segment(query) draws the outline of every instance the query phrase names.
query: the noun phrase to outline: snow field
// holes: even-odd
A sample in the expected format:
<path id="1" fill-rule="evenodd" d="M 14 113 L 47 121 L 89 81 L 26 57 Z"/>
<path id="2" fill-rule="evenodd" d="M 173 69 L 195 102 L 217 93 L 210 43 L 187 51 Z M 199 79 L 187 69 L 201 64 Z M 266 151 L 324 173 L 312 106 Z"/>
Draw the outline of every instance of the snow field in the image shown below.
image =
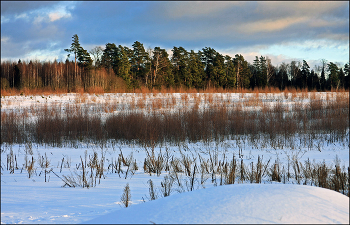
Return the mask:
<path id="1" fill-rule="evenodd" d="M 79 143 L 74 147 L 64 147 L 60 148 L 33 144 L 31 155 L 26 145 L 15 144 L 11 146 L 1 145 L 1 223 L 80 223 L 84 222 L 113 223 L 182 223 L 349 223 L 349 208 L 343 205 L 349 205 L 349 197 L 327 189 L 298 185 L 295 179 L 291 179 L 284 184 L 273 181 L 267 176 L 263 177 L 262 184 L 246 184 L 250 181 L 239 182 L 238 177 L 234 185 L 219 186 L 220 174 L 216 175 L 217 184 L 213 183 L 208 175 L 204 184 L 200 184 L 200 173 L 196 178 L 194 191 L 179 194 L 179 189 L 174 184 L 170 197 L 161 198 L 161 183 L 170 172 L 162 170 L 160 175 L 144 173 L 143 166 L 146 153 L 142 146 L 120 143 L 104 146 L 83 143 Z M 263 104 L 271 106 L 280 103 L 290 108 L 296 102 L 308 104 L 313 93 L 262 94 L 250 93 L 240 94 L 236 93 L 218 94 L 190 94 L 186 97 L 182 93 L 168 94 L 123 94 L 86 95 L 70 94 L 56 96 L 6 96 L 1 98 L 1 112 L 20 112 L 27 109 L 34 120 L 39 107 L 61 104 L 63 109 L 69 104 L 85 107 L 91 104 L 101 104 L 99 115 L 105 118 L 112 114 L 127 110 L 133 111 L 138 110 L 148 113 L 153 109 L 159 112 L 175 112 L 179 109 L 198 104 L 199 108 L 211 107 L 225 103 L 230 106 L 241 104 L 245 110 L 258 110 Z M 166 147 L 172 156 L 181 158 L 179 150 L 187 156 L 198 158 L 198 154 L 209 160 L 208 152 L 216 153 L 218 160 L 222 160 L 224 153 L 230 160 L 234 154 L 239 164 L 241 157 L 247 168 L 252 162 L 255 166 L 259 157 L 263 157 L 263 163 L 270 161 L 269 167 L 276 161 L 285 166 L 294 158 L 303 163 L 308 159 L 315 164 L 324 162 L 331 168 L 339 163 L 341 168 L 349 168 L 349 144 L 340 141 L 332 143 L 321 143 L 321 152 L 315 148 L 276 149 L 269 147 L 240 146 L 236 141 L 225 140 L 219 143 L 211 142 L 183 143 L 179 146 L 169 143 L 154 148 L 156 155 L 161 151 L 164 155 Z M 65 183 L 52 172 L 61 177 L 82 173 L 77 168 L 81 161 L 80 157 L 93 156 L 95 151 L 101 160 L 102 151 L 105 157 L 104 178 L 97 180 L 97 185 L 90 188 L 75 187 L 77 188 L 62 187 Z M 117 159 L 121 151 L 126 158 L 132 153 L 139 169 L 125 178 L 125 166 L 123 174 L 113 173 L 107 167 L 112 161 Z M 120 204 L 120 198 L 127 183 L 129 183 L 131 191 L 131 207 L 124 210 Z M 16 156 L 17 168 L 13 174 L 7 169 L 7 158 L 11 151 Z M 39 159 L 46 154 L 50 164 L 46 171 L 53 170 L 47 176 L 47 183 L 44 174 L 45 168 L 40 168 Z M 332 99 L 338 100 L 337 93 L 316 93 L 314 97 L 324 101 Z M 149 202 L 149 178 L 153 181 L 159 199 Z M 34 158 L 34 171 L 30 179 L 24 165 L 26 156 L 29 161 Z M 181 179 L 189 179 L 183 173 Z M 174 218 L 171 214 L 182 215 Z M 285 196 L 291 196 L 293 201 Z"/>
<path id="2" fill-rule="evenodd" d="M 149 186 L 147 182 L 150 178 L 154 183 L 156 193 L 161 200 L 161 183 L 169 172 L 163 171 L 159 177 L 155 174 L 150 175 L 143 172 L 142 166 L 146 153 L 140 148 L 120 144 L 120 148 L 104 148 L 104 156 L 109 160 L 117 158 L 121 150 L 125 158 L 132 152 L 139 168 L 133 176 L 129 175 L 125 180 L 125 173 L 121 173 L 119 178 L 118 173 L 105 172 L 106 179 L 101 179 L 101 183 L 88 189 L 80 187 L 73 188 L 63 187 L 64 182 L 52 173 L 46 175 L 49 182 L 45 182 L 43 173 L 39 176 L 43 169 L 36 165 L 36 172 L 29 180 L 27 170 L 15 170 L 14 174 L 2 170 L 1 181 L 1 213 L 2 223 L 80 223 L 115 210 L 124 210 L 120 203 L 120 198 L 127 182 L 131 190 L 131 206 L 149 201 Z M 33 146 L 33 157 L 37 159 L 46 153 L 50 162 L 50 167 L 58 176 L 74 174 L 76 167 L 80 162 L 80 155 L 84 159 L 85 151 L 92 156 L 96 151 L 100 159 L 102 152 L 98 147 L 88 147 L 83 145 L 78 148 L 56 148 L 40 146 Z M 349 165 L 349 151 L 345 151 L 341 146 L 332 145 L 322 151 L 307 151 L 298 157 L 301 162 L 309 158 L 321 163 L 326 158 L 327 165 L 334 165 L 337 156 L 341 161 L 341 166 Z M 286 165 L 288 158 L 284 151 L 278 151 L 255 149 L 246 150 L 243 153 L 244 164 L 248 166 L 252 162 L 257 163 L 257 155 L 263 156 L 263 163 L 278 157 L 282 164 Z M 213 152 L 217 149 L 219 159 L 222 159 L 222 153 L 228 150 L 227 157 L 238 154 L 238 149 L 230 148 L 228 144 L 217 146 L 213 143 L 209 146 L 205 146 L 202 142 L 186 146 L 192 151 L 187 155 L 195 155 L 204 150 Z M 19 168 L 25 163 L 25 146 L 12 146 L 17 157 Z M 200 179 L 198 176 L 194 189 L 198 190 L 214 187 L 209 176 L 204 185 L 200 185 Z M 178 146 L 168 148 L 173 155 L 178 156 Z M 4 169 L 7 150 L 1 153 L 2 165 Z M 174 195 L 183 195 L 178 193 L 176 185 L 173 185 L 173 190 L 170 197 Z M 265 177 L 262 182 L 266 184 L 277 184 Z M 60 169 L 63 156 L 65 159 L 61 173 Z M 156 154 L 160 152 L 159 147 L 155 149 Z M 297 184 L 295 180 L 291 179 L 290 183 Z M 67 158 L 71 167 L 67 168 Z M 217 184 L 221 176 L 217 174 Z M 181 178 L 186 180 L 186 176 L 182 174 Z M 203 157 L 209 158 L 204 153 Z M 264 203 L 255 202 L 259 205 Z M 236 183 L 240 183 L 237 178 Z M 238 186 L 243 184 L 234 184 Z"/>

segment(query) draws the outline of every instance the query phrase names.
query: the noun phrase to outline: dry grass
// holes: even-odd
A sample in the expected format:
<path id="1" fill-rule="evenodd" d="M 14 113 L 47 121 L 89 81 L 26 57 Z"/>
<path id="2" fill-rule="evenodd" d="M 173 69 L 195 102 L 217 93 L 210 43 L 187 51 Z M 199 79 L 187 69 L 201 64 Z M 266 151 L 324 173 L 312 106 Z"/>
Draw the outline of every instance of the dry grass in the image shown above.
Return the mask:
<path id="1" fill-rule="evenodd" d="M 240 155 L 230 154 L 214 149 L 200 149 L 196 154 L 192 154 L 191 150 L 185 145 L 180 145 L 178 156 L 171 155 L 169 150 L 155 152 L 154 147 L 145 147 L 146 156 L 144 160 L 143 172 L 138 166 L 131 152 L 128 156 L 124 156 L 121 150 L 117 159 L 107 159 L 103 150 L 100 155 L 94 151 L 92 155 L 87 155 L 87 151 L 85 151 L 85 157 L 80 156 L 80 163 L 70 175 L 63 175 L 59 176 L 58 172 L 54 172 L 54 168 L 48 169 L 51 165 L 48 156 L 40 156 L 36 161 L 32 155 L 29 160 L 26 158 L 24 168 L 20 169 L 17 164 L 16 156 L 11 149 L 7 156 L 7 169 L 12 174 L 24 169 L 28 172 L 28 177 L 32 178 L 39 175 L 36 172 L 36 168 L 40 167 L 45 169 L 45 174 L 53 173 L 62 180 L 65 186 L 74 187 L 91 188 L 101 183 L 101 179 L 106 179 L 108 173 L 118 173 L 120 178 L 126 179 L 132 177 L 136 171 L 159 176 L 163 173 L 166 173 L 159 187 L 155 186 L 151 179 L 148 181 L 149 187 L 149 200 L 154 200 L 161 196 L 166 197 L 175 191 L 179 192 L 192 191 L 200 188 L 204 188 L 210 181 L 214 186 L 221 185 L 225 185 L 237 183 L 270 183 L 274 182 L 289 183 L 293 183 L 303 185 L 317 186 L 334 190 L 343 194 L 349 196 L 349 168 L 341 167 L 340 159 L 337 156 L 333 163 L 327 164 L 324 162 L 312 162 L 308 159 L 303 162 L 294 157 L 290 157 L 286 165 L 282 163 L 277 159 L 272 163 L 259 155 L 256 163 L 252 162 L 245 162 L 245 157 Z M 130 188 L 126 184 L 121 200 L 122 204 L 127 207 L 131 201 Z M 68 158 L 62 158 L 60 174 L 65 160 L 68 162 Z M 159 190 L 160 195 L 158 195 L 156 190 Z"/>
<path id="2" fill-rule="evenodd" d="M 90 87 L 86 89 L 86 93 L 93 94 L 101 94 L 105 93 L 102 87 Z"/>
<path id="3" fill-rule="evenodd" d="M 151 103 L 153 111 L 154 110 L 159 110 L 163 108 L 163 104 L 161 98 L 156 97 L 151 99 L 152 103 Z"/>
<path id="4" fill-rule="evenodd" d="M 162 87 L 159 89 L 155 88 L 151 89 L 144 87 L 137 89 L 130 90 L 126 88 L 127 87 L 122 85 L 120 86 L 113 87 L 109 90 L 105 90 L 101 87 L 90 87 L 84 90 L 83 88 L 78 88 L 72 92 L 83 94 L 84 93 L 93 93 L 97 94 L 110 93 L 142 93 L 146 94 L 153 93 L 155 94 L 160 93 L 182 93 L 186 94 L 195 93 L 206 93 L 210 94 L 217 93 L 265 93 L 263 94 L 272 93 L 304 93 L 303 97 L 309 92 L 315 92 L 315 90 L 299 89 L 292 87 L 288 87 L 282 91 L 277 88 L 273 87 L 258 88 L 252 89 L 233 89 L 213 88 L 201 89 L 178 87 L 180 88 L 168 88 Z M 27 95 L 52 95 L 63 94 L 68 93 L 68 90 L 63 88 L 59 89 L 59 88 L 54 89 L 45 87 L 46 88 L 32 89 L 25 88 L 23 89 L 18 89 L 14 88 L 6 89 L 1 89 L 1 96 L 10 96 L 22 94 Z M 341 87 L 340 89 L 333 89 L 329 92 L 340 93 L 349 92 Z"/>
<path id="5" fill-rule="evenodd" d="M 94 104 L 87 106 L 88 98 L 87 94 L 78 94 L 73 104 L 69 103 L 65 105 L 65 113 L 63 113 L 61 104 L 43 104 L 43 108 L 39 109 L 33 105 L 18 112 L 18 113 L 1 111 L 1 125 L 2 142 L 11 143 L 23 143 L 29 139 L 42 143 L 62 143 L 63 138 L 68 141 L 73 139 L 99 141 L 103 142 L 109 138 L 128 141 L 136 140 L 142 143 L 145 140 L 160 142 L 169 141 L 185 141 L 188 137 L 190 141 L 221 139 L 228 135 L 245 135 L 270 134 L 266 143 L 274 143 L 286 144 L 286 140 L 279 142 L 279 135 L 284 135 L 285 140 L 289 139 L 299 131 L 304 135 L 311 137 L 318 133 L 330 133 L 332 142 L 337 139 L 343 139 L 348 128 L 349 94 L 345 92 L 334 92 L 331 98 L 327 93 L 325 101 L 317 95 L 312 94 L 303 96 L 308 99 L 307 104 L 296 99 L 292 106 L 292 113 L 278 100 L 271 108 L 261 102 L 265 95 L 257 92 L 249 98 L 242 99 L 240 103 L 231 104 L 222 96 L 218 98 L 208 93 L 203 94 L 206 109 L 199 109 L 201 97 L 196 94 L 181 94 L 180 103 L 173 95 L 171 98 L 167 95 L 159 93 L 149 97 L 145 94 L 140 98 L 133 97 L 128 105 L 124 99 L 119 103 L 110 99 L 106 98 L 104 103 Z M 172 109 L 177 104 L 183 105 L 173 114 L 166 113 L 161 116 L 157 113 L 146 116 L 134 111 L 128 113 L 121 111 L 118 115 L 110 114 L 117 109 L 122 110 L 126 105 L 130 109 L 145 109 L 147 100 L 147 110 Z M 259 113 L 255 111 L 246 111 L 241 107 L 261 107 Z M 100 112 L 109 114 L 106 123 L 101 123 Z M 37 116 L 38 120 L 32 124 L 31 116 Z"/>

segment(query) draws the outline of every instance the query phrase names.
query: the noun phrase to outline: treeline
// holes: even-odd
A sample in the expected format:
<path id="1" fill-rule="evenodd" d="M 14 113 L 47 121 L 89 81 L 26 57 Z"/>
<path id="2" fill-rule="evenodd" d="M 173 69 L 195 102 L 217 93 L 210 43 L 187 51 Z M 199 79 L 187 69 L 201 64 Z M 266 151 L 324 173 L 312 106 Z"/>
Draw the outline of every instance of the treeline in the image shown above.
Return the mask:
<path id="1" fill-rule="evenodd" d="M 1 62 L 1 89 L 5 90 L 10 88 L 23 89 L 40 89 L 47 88 L 53 90 L 61 89 L 70 92 L 80 90 L 88 91 L 97 89 L 107 92 L 121 90 L 133 90 L 144 87 L 151 89 L 172 88 L 194 88 L 198 90 L 204 90 L 210 88 L 237 89 L 250 89 L 271 87 L 283 90 L 287 88 L 303 89 L 323 91 L 334 89 L 349 89 L 349 65 L 345 64 L 344 69 L 332 62 L 321 60 L 321 66 L 312 70 L 306 61 L 293 61 L 289 64 L 283 63 L 278 66 L 273 66 L 269 58 L 261 56 L 255 59 L 252 64 L 246 61 L 242 55 L 236 54 L 233 58 L 227 55 L 223 55 L 212 48 L 206 47 L 196 53 L 192 50 L 188 51 L 182 47 L 173 47 L 171 58 L 166 50 L 158 47 L 146 51 L 142 43 L 135 41 L 131 48 L 111 43 L 107 43 L 104 49 L 98 46 L 88 52 L 80 45 L 78 36 L 74 34 L 71 48 L 65 49 L 69 54 L 74 54 L 74 61 L 56 62 L 23 61 L 13 62 Z"/>

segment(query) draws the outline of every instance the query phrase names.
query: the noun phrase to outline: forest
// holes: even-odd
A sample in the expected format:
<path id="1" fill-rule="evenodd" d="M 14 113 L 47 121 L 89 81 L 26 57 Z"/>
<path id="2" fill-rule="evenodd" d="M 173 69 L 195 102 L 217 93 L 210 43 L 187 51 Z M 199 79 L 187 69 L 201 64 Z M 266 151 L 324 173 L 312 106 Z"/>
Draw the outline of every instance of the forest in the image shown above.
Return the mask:
<path id="1" fill-rule="evenodd" d="M 65 62 L 41 62 L 37 60 L 23 61 L 19 59 L 18 62 L 5 61 L 1 62 L 1 92 L 9 90 L 47 90 L 69 92 L 92 92 L 96 91 L 103 92 L 133 92 L 138 89 L 184 89 L 195 89 L 200 92 L 210 89 L 232 90 L 273 88 L 282 91 L 286 89 L 325 91 L 330 90 L 349 89 L 349 63 L 342 66 L 324 59 L 320 60 L 321 65 L 311 69 L 306 60 L 301 61 L 293 61 L 274 66 L 268 57 L 261 56 L 256 58 L 252 63 L 246 61 L 241 54 L 236 54 L 234 58 L 221 54 L 211 47 L 206 47 L 196 53 L 193 49 L 189 51 L 182 47 L 173 47 L 171 58 L 166 50 L 159 47 L 145 49 L 142 43 L 135 41 L 131 48 L 107 42 L 104 49 L 98 45 L 89 51 L 80 46 L 78 34 L 74 34 L 70 48 L 64 49 L 67 53 L 67 58 Z M 74 55 L 74 60 L 69 61 L 70 54 Z"/>

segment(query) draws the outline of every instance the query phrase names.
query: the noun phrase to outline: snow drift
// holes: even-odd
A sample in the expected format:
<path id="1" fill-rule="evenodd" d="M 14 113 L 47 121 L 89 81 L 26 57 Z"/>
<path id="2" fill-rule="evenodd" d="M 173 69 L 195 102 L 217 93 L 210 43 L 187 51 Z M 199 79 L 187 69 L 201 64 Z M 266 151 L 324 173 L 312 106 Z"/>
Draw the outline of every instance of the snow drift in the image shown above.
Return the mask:
<path id="1" fill-rule="evenodd" d="M 346 196 L 331 190 L 312 186 L 308 186 L 285 184 L 236 184 L 209 188 L 180 194 L 176 194 L 171 196 L 153 201 L 131 206 L 127 208 L 109 213 L 105 215 L 86 222 L 84 223 L 137 223 L 141 224 L 152 223 L 160 224 L 165 223 L 179 224 L 188 223 L 203 223 L 207 224 L 214 223 L 227 223 L 231 224 L 242 223 L 324 223 L 342 223 L 349 224 L 349 198 Z"/>

